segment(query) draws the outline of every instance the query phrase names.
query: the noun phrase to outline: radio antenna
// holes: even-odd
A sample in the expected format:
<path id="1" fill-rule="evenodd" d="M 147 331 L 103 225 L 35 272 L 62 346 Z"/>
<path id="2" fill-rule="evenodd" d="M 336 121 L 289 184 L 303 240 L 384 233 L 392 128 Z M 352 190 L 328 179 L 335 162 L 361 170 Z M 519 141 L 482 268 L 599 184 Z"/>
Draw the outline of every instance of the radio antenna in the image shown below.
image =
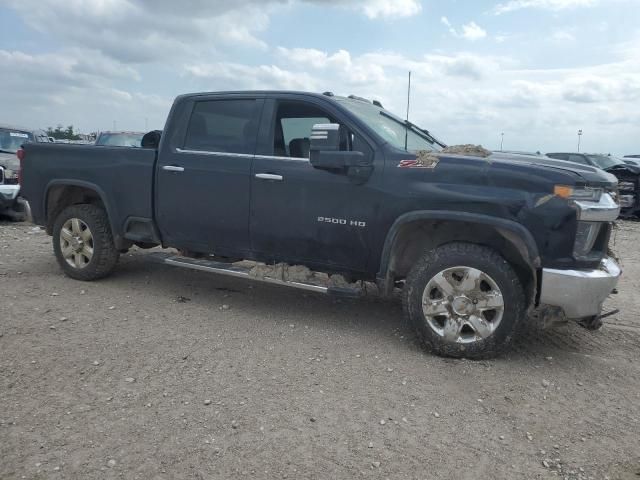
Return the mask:
<path id="1" fill-rule="evenodd" d="M 405 134 L 405 150 L 407 150 L 408 144 L 409 115 L 410 105 L 411 80 L 411 71 L 409 71 L 408 76 L 408 80 L 407 103 L 406 115 Z"/>

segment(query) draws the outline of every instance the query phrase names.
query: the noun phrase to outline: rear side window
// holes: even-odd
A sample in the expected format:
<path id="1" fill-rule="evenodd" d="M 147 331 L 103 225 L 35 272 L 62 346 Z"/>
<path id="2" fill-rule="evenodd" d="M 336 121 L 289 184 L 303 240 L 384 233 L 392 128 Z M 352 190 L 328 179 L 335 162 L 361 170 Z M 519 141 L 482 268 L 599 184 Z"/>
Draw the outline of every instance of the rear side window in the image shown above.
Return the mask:
<path id="1" fill-rule="evenodd" d="M 258 125 L 257 116 L 257 101 L 250 99 L 240 99 L 238 100 L 217 100 L 197 102 L 193 110 L 188 126 L 185 144 L 185 149 L 229 153 L 254 154 Z"/>

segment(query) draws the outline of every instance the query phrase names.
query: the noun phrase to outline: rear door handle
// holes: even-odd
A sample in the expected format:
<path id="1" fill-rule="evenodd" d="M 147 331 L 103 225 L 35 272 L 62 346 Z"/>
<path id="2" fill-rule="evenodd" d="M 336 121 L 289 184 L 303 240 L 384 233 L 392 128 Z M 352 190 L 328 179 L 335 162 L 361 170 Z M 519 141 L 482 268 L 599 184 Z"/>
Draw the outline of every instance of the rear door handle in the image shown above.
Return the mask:
<path id="1" fill-rule="evenodd" d="M 184 167 L 177 166 L 173 165 L 166 165 L 162 167 L 163 170 L 173 172 L 184 172 Z"/>
<path id="2" fill-rule="evenodd" d="M 264 173 L 260 173 L 255 175 L 256 178 L 260 179 L 277 181 L 281 181 L 283 180 L 283 176 L 279 175 Z"/>

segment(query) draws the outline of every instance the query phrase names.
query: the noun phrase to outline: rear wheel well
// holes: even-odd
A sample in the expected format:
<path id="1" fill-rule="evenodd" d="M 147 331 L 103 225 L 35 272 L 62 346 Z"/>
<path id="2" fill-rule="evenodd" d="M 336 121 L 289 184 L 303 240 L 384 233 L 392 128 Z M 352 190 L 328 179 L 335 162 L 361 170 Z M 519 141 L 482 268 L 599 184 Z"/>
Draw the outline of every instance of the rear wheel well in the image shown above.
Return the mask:
<path id="1" fill-rule="evenodd" d="M 46 211 L 46 229 L 47 233 L 51 234 L 53 230 L 53 226 L 57 217 L 63 210 L 69 206 L 79 204 L 91 204 L 102 208 L 106 210 L 104 203 L 96 191 L 86 187 L 70 185 L 55 185 L 49 189 L 47 194 Z"/>
<path id="2" fill-rule="evenodd" d="M 405 279 L 415 263 L 425 252 L 446 244 L 454 242 L 465 242 L 485 246 L 491 248 L 500 254 L 512 267 L 516 273 L 524 289 L 528 306 L 534 302 L 537 288 L 536 281 L 536 270 L 529 260 L 526 245 L 519 237 L 510 231 L 490 225 L 463 221 L 441 220 L 417 220 L 401 226 L 395 237 L 388 263 L 386 281 L 388 285 L 392 285 L 397 281 Z"/>

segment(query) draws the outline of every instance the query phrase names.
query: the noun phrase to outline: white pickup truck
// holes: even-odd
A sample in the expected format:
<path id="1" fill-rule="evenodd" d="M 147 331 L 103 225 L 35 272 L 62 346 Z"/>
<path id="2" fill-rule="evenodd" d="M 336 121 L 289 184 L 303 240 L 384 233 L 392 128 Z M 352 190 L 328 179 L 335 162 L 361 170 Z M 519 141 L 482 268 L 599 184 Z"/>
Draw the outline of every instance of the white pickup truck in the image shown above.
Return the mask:
<path id="1" fill-rule="evenodd" d="M 25 216 L 27 205 L 19 196 L 20 189 L 18 176 L 19 166 L 19 162 L 16 156 L 16 152 L 23 144 L 31 142 L 46 143 L 51 141 L 45 132 L 41 130 L 34 130 L 11 126 L 0 125 L 0 216 L 7 216 L 17 220 L 21 219 Z"/>

